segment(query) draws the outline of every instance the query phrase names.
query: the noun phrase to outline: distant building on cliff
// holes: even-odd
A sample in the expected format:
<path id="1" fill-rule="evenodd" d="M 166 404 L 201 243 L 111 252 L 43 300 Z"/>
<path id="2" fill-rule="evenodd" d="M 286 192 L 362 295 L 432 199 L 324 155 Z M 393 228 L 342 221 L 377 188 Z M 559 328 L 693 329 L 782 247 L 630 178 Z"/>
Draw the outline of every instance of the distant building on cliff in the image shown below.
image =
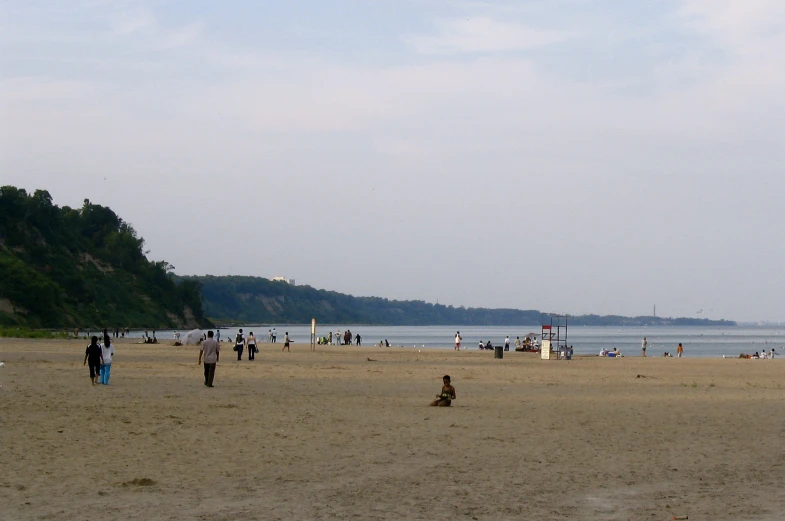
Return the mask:
<path id="1" fill-rule="evenodd" d="M 293 286 L 295 286 L 295 279 L 290 279 L 286 277 L 280 276 L 276 276 L 271 279 L 272 281 L 277 282 L 284 282 Z"/>

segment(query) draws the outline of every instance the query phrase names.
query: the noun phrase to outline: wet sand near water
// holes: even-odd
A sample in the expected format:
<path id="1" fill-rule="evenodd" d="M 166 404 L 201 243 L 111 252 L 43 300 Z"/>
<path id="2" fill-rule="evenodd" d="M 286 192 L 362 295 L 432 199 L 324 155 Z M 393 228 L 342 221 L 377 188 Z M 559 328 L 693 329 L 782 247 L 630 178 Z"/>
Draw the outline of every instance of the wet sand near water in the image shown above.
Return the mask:
<path id="1" fill-rule="evenodd" d="M 567 362 L 541 361 L 536 355 L 511 352 L 495 361 L 491 352 L 318 346 L 312 354 L 307 345 L 293 344 L 291 353 L 280 352 L 281 344 L 263 344 L 255 362 L 239 361 L 226 343 L 213 388 L 205 388 L 195 346 L 145 345 L 119 340 L 110 385 L 92 387 L 83 360 L 86 342 L 0 339 L 0 442 L 0 520 L 205 520 L 408 519 L 669 520 L 674 515 L 689 515 L 690 520 L 779 521 L 785 518 L 785 386 L 782 360 L 622 358 L 618 359 L 582 358 Z M 443 374 L 451 374 L 458 397 L 450 408 L 426 407 L 440 389 Z"/>

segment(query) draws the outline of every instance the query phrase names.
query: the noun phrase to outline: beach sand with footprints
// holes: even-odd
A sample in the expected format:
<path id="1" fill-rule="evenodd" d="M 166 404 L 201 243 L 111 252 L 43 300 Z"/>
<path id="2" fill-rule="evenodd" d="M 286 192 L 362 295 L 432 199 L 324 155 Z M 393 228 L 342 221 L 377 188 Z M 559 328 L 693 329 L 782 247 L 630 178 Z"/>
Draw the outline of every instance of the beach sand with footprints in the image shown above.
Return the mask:
<path id="1" fill-rule="evenodd" d="M 778 360 L 623 358 L 619 359 L 581 358 L 570 361 L 541 361 L 533 354 L 505 353 L 505 360 L 495 360 L 491 352 L 337 347 L 293 345 L 291 353 L 280 352 L 280 346 L 262 345 L 255 362 L 239 361 L 226 343 L 212 389 L 204 387 L 197 347 L 118 343 L 109 386 L 91 386 L 87 367 L 82 366 L 86 342 L 0 339 L 0 473 L 0 520 L 207 520 L 408 519 L 669 520 L 675 515 L 688 515 L 690 520 L 778 521 L 785 518 L 785 378 L 785 362 Z M 450 409 L 426 406 L 440 390 L 442 375 L 449 374 L 458 394 Z"/>

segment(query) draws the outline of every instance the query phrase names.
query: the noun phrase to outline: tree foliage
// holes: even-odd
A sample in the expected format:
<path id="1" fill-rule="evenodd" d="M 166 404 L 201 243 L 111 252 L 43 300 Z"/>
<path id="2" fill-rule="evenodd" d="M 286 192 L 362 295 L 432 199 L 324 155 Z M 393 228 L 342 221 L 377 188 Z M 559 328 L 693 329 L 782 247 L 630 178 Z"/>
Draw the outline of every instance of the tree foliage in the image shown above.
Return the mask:
<path id="1" fill-rule="evenodd" d="M 448 325 L 479 326 L 540 324 L 542 312 L 535 310 L 470 308 L 448 306 L 417 301 L 400 301 L 374 297 L 357 297 L 332 291 L 320 290 L 307 286 L 292 286 L 285 282 L 254 277 L 222 276 L 184 277 L 185 280 L 201 283 L 206 315 L 216 320 L 244 323 L 308 323 L 314 317 L 323 323 L 394 325 Z M 572 325 L 681 325 L 735 325 L 727 321 L 710 321 L 695 319 L 663 319 L 651 317 L 617 317 L 580 316 L 569 318 Z"/>
<path id="2" fill-rule="evenodd" d="M 85 199 L 80 209 L 55 206 L 48 191 L 38 190 L 31 195 L 24 190 L 11 186 L 3 186 L 0 190 L 0 298 L 10 302 L 15 312 L 0 311 L 0 323 L 16 323 L 32 327 L 167 327 L 185 324 L 188 308 L 198 322 L 205 322 L 198 283 L 176 284 L 170 272 L 173 267 L 164 261 L 150 262 L 143 251 L 144 242 L 129 223 L 125 222 L 109 208 L 94 204 Z"/>

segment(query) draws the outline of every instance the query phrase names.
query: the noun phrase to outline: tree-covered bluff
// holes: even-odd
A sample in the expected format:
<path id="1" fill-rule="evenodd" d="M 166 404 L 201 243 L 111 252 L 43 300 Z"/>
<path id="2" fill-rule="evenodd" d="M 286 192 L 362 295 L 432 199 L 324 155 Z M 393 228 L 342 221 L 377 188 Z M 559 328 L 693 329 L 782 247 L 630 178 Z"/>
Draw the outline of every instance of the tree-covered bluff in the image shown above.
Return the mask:
<path id="1" fill-rule="evenodd" d="M 0 190 L 0 325 L 55 328 L 66 327 L 188 327 L 210 324 L 203 314 L 199 282 L 194 280 L 175 281 L 171 273 L 173 267 L 164 261 L 153 262 L 147 259 L 143 240 L 129 224 L 125 222 L 110 209 L 85 200 L 81 208 L 57 207 L 47 191 L 37 190 L 32 194 L 12 186 L 3 186 Z"/>
<path id="2" fill-rule="evenodd" d="M 400 301 L 374 297 L 357 297 L 332 291 L 315 289 L 309 286 L 292 286 L 285 282 L 256 277 L 232 276 L 201 276 L 197 277 L 182 277 L 183 280 L 201 283 L 205 313 L 215 321 L 250 324 L 289 323 L 308 323 L 314 317 L 322 323 L 393 325 L 455 325 L 472 326 L 533 325 L 541 323 L 541 312 L 536 310 L 469 308 L 448 306 L 417 301 Z M 621 326 L 665 325 L 704 326 L 735 326 L 733 321 L 682 318 L 636 317 L 585 315 L 569 317 L 570 325 Z"/>

